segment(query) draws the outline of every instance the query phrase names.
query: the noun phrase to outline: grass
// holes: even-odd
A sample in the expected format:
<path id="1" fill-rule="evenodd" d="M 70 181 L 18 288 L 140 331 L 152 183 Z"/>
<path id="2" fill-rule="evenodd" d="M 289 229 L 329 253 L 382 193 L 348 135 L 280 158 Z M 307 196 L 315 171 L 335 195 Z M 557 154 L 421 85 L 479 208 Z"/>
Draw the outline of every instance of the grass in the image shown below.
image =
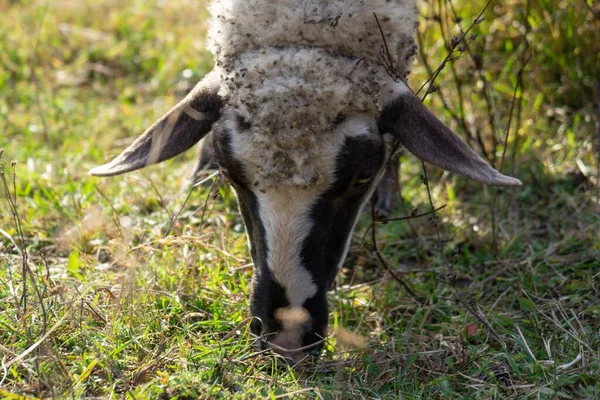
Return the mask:
<path id="1" fill-rule="evenodd" d="M 492 2 L 457 60 L 445 65 L 425 103 L 491 161 L 524 181 L 523 189 L 491 189 L 433 169 L 427 171 L 434 206 L 447 205 L 435 215 L 377 225 L 376 243 L 383 257 L 417 295 L 411 297 L 379 264 L 370 237 L 370 216 L 366 214 L 356 232 L 348 258 L 329 297 L 332 332 L 321 360 L 310 369 L 295 370 L 271 354 L 258 354 L 248 330 L 248 285 L 252 271 L 242 222 L 231 192 L 222 186 L 216 199 L 207 188 L 196 189 L 186 204 L 185 175 L 190 172 L 194 153 L 122 178 L 100 179 L 89 177 L 86 170 L 107 160 L 172 105 L 212 66 L 204 45 L 206 11 L 203 2 L 32 1 L 0 1 L 0 197 L 0 398 L 288 398 L 509 398 L 600 398 L 600 199 L 598 186 L 598 84 L 600 77 L 600 23 L 592 3 L 551 0 Z M 414 89 L 426 81 L 451 49 L 452 37 L 468 27 L 486 4 L 435 1 L 422 4 L 420 36 L 424 51 L 410 80 Z M 403 202 L 396 215 L 428 213 L 430 206 L 419 162 L 405 153 L 401 173 Z"/>

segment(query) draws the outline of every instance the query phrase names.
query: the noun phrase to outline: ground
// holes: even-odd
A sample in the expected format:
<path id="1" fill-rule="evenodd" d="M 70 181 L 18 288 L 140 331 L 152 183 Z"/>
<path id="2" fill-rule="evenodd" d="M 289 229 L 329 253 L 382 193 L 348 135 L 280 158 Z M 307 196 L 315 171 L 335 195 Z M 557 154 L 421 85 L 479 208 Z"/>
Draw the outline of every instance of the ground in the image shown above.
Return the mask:
<path id="1" fill-rule="evenodd" d="M 204 45 L 206 12 L 202 1 L 36 1 L 0 0 L 0 277 L 0 397 L 11 399 L 50 398 L 385 398 L 511 398 L 600 398 L 600 189 L 598 185 L 600 60 L 600 6 L 590 1 L 528 0 L 455 2 L 431 1 L 420 4 L 420 54 L 410 81 L 425 103 L 496 167 L 523 180 L 523 188 L 494 189 L 427 167 L 427 184 L 419 161 L 406 152 L 401 158 L 402 201 L 390 218 L 415 218 L 377 222 L 373 233 L 370 212 L 366 212 L 354 235 L 349 256 L 329 296 L 331 333 L 321 360 L 309 368 L 293 368 L 270 353 L 258 353 L 248 329 L 248 287 L 252 270 L 242 222 L 231 191 L 215 175 L 213 188 L 199 187 L 190 192 L 186 179 L 193 166 L 194 152 L 134 174 L 111 179 L 92 178 L 86 171 L 108 160 L 187 92 L 212 66 Z M 433 76 L 433 86 L 424 85 Z"/>

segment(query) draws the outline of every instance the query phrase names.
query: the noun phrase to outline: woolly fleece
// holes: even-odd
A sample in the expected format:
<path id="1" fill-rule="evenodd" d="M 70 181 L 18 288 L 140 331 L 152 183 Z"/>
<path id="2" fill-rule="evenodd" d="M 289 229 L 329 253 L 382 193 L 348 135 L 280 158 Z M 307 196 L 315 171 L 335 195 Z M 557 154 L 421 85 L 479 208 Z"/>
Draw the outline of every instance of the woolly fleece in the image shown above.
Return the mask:
<path id="1" fill-rule="evenodd" d="M 256 160 L 253 185 L 260 190 L 285 185 L 304 187 L 314 185 L 323 179 L 317 167 L 320 147 L 326 142 L 339 143 L 341 133 L 333 128 L 342 117 L 362 115 L 375 119 L 380 111 L 379 98 L 392 82 L 407 78 L 416 50 L 414 35 L 417 24 L 417 13 L 414 0 L 214 0 L 209 8 L 214 18 L 209 31 L 209 46 L 215 57 L 216 71 L 223 84 L 221 91 L 227 103 L 249 123 L 250 128 L 239 128 L 241 134 L 250 136 L 251 140 L 247 140 L 246 159 Z M 389 56 L 393 65 L 393 73 L 389 67 Z M 385 51 L 383 33 L 389 52 Z M 379 30 L 375 14 L 381 25 Z"/>

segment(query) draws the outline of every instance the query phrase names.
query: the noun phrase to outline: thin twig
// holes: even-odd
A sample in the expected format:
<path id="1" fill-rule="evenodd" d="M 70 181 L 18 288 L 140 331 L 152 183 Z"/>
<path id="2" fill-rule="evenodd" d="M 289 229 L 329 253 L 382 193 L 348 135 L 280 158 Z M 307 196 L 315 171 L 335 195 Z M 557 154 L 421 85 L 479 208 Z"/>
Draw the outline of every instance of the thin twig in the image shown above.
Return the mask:
<path id="1" fill-rule="evenodd" d="M 379 218 L 375 214 L 375 218 L 367 228 L 365 233 L 362 239 L 363 243 L 364 243 L 366 236 L 371 230 L 372 224 L 376 222 L 379 223 L 386 224 L 390 222 L 403 221 L 408 221 L 414 219 L 420 218 L 429 215 L 434 214 L 439 211 L 445 208 L 448 205 L 443 205 L 437 208 L 420 214 L 412 215 L 404 217 L 396 217 L 387 219 L 383 219 Z"/>
<path id="2" fill-rule="evenodd" d="M 597 146 L 597 158 L 596 163 L 597 161 L 596 169 L 597 177 L 596 181 L 597 189 L 597 198 L 598 206 L 600 206 L 600 76 L 596 82 L 597 98 L 597 119 L 596 124 Z"/>
<path id="3" fill-rule="evenodd" d="M 195 188 L 199 186 L 218 175 L 220 171 L 217 171 L 212 174 L 199 182 L 198 182 L 191 187 L 186 198 L 176 214 L 172 216 L 169 226 L 163 237 L 166 238 L 169 234 L 175 222 L 183 210 L 183 209 L 189 200 Z M 209 192 L 207 196 L 210 196 L 210 189 Z M 214 185 L 214 180 L 213 183 Z M 211 187 L 212 189 L 212 184 Z"/>
<path id="4" fill-rule="evenodd" d="M 119 214 L 112 202 L 106 194 L 102 191 L 98 185 L 95 185 L 96 190 L 105 201 L 106 201 L 113 212 L 112 220 L 119 231 L 121 235 L 121 237 L 125 237 L 125 230 L 120 222 L 119 215 Z"/>
<path id="5" fill-rule="evenodd" d="M 449 52 L 434 73 L 434 75 L 427 79 L 416 93 L 417 96 L 421 92 L 424 87 L 428 85 L 429 88 L 422 99 L 422 101 L 425 99 L 433 86 L 437 78 L 441 72 L 445 67 L 446 63 L 453 60 L 454 56 L 453 56 L 456 45 L 451 47 L 452 51 Z M 477 17 L 465 32 L 460 34 L 459 40 L 457 44 L 464 40 L 468 33 L 472 30 L 475 25 L 479 24 L 482 20 L 483 14 L 485 13 L 491 2 L 491 0 L 488 0 L 482 10 Z"/>
<path id="6" fill-rule="evenodd" d="M 2 368 L 6 370 L 15 363 L 20 361 L 42 344 L 54 331 L 60 327 L 66 318 L 69 314 L 65 311 L 64 315 L 39 339 L 22 353 L 18 355 L 18 356 L 7 362 L 2 364 Z M 71 305 L 75 303 L 74 301 Z"/>
<path id="7" fill-rule="evenodd" d="M 503 146 L 503 151 L 500 164 L 498 169 L 500 172 L 503 170 L 508 146 L 508 142 L 516 101 L 518 96 L 518 90 L 522 87 L 523 79 L 522 79 L 524 71 L 527 65 L 533 56 L 533 52 L 524 60 L 517 74 L 517 81 L 514 89 L 508 121 L 505 134 Z"/>
<path id="8" fill-rule="evenodd" d="M 456 279 L 453 269 L 453 264 L 449 262 L 444 252 L 444 242 L 441 237 L 439 229 L 438 218 L 435 212 L 435 208 L 428 179 L 425 163 L 422 161 L 423 176 L 422 176 L 427 192 L 429 203 L 433 216 L 431 220 L 436 232 L 437 239 L 440 247 L 439 252 L 447 267 L 449 282 L 453 289 L 456 300 L 469 312 L 505 347 L 507 347 L 498 333 L 493 328 L 482 313 L 477 309 L 477 305 L 473 298 L 471 301 L 465 301 L 462 296 L 457 286 Z M 417 94 L 429 83 L 429 89 L 433 86 L 436 78 L 437 78 L 447 62 L 451 60 L 453 52 L 457 44 L 462 42 L 475 25 L 480 23 L 483 19 L 482 17 L 492 0 L 488 0 L 483 9 L 467 30 L 460 37 L 456 43 L 451 47 L 452 51 L 450 51 L 440 66 L 436 71 L 433 76 L 426 81 L 419 90 Z M 432 90 L 428 89 L 422 99 L 423 102 Z"/>
<path id="9" fill-rule="evenodd" d="M 522 86 L 523 81 L 522 78 L 525 68 L 532 56 L 531 53 L 528 58 L 524 60 L 517 74 L 517 81 L 514 88 L 510 111 L 504 139 L 503 148 L 500 164 L 498 167 L 498 171 L 502 172 L 504 165 L 508 146 L 508 142 L 515 106 L 517 99 L 519 90 Z M 491 216 L 492 232 L 492 249 L 497 256 L 498 250 L 496 216 L 495 212 L 498 196 L 498 190 L 494 188 L 490 212 Z"/>
<path id="10" fill-rule="evenodd" d="M 201 224 L 203 224 L 207 215 L 206 213 L 209 201 L 213 192 L 213 189 L 221 175 L 218 175 L 218 179 L 213 180 L 211 185 L 208 190 L 202 209 L 202 213 L 200 219 Z M 214 208 L 215 203 L 217 202 L 213 202 L 213 208 L 211 208 L 210 214 Z M 192 214 L 193 215 L 199 210 L 195 210 Z"/>
<path id="11" fill-rule="evenodd" d="M 389 50 L 385 36 L 382 28 L 378 18 L 375 12 L 373 14 L 379 29 L 382 39 L 383 43 L 383 47 L 385 50 L 385 54 L 382 50 L 381 55 L 384 63 L 386 67 L 386 71 L 391 78 L 396 82 L 399 82 L 399 78 L 393 63 L 393 59 Z"/>
<path id="12" fill-rule="evenodd" d="M 450 113 L 455 121 L 464 130 L 468 142 L 473 139 L 472 133 L 465 119 L 463 87 L 463 82 L 460 78 L 454 63 L 450 62 L 449 65 L 453 79 L 458 99 L 457 103 L 459 110 L 457 115 L 453 110 Z M 466 44 L 466 37 L 461 40 L 458 36 L 454 36 L 449 42 L 443 22 L 446 18 L 441 18 L 442 12 L 447 1 L 438 0 L 438 4 L 440 16 L 438 20 L 443 39 L 444 44 L 448 52 L 453 52 L 457 47 L 460 55 L 469 47 Z M 480 143 L 483 153 L 487 158 L 487 153 L 485 147 Z M 445 109 L 449 112 L 449 107 L 445 100 L 441 101 L 445 105 Z M 437 90 L 439 98 L 443 99 L 442 90 Z M 453 20 L 457 20 L 456 15 L 455 14 Z M 451 3 L 449 2 L 450 7 L 452 7 Z"/>
<path id="13" fill-rule="evenodd" d="M 31 334 L 31 327 L 27 325 L 28 318 L 24 317 L 28 314 L 28 291 L 27 280 L 31 282 L 42 311 L 42 332 L 45 332 L 47 328 L 47 313 L 42 294 L 39 289 L 37 280 L 32 270 L 29 265 L 29 261 L 22 220 L 19 214 L 17 206 L 16 166 L 16 161 L 11 162 L 12 172 L 12 186 L 7 182 L 4 163 L 0 160 L 0 180 L 2 184 L 9 207 L 15 228 L 18 241 L 14 241 L 20 255 L 22 276 L 23 290 L 20 301 L 23 314 L 23 322 L 26 330 L 29 343 L 32 341 Z M 14 194 L 11 195 L 10 185 Z"/>
<path id="14" fill-rule="evenodd" d="M 445 208 L 448 205 L 442 205 L 442 206 L 435 208 L 430 211 L 423 213 L 406 217 L 399 217 L 387 219 L 380 220 L 380 222 L 385 223 L 395 221 L 407 220 L 412 219 L 418 218 L 429 215 L 433 214 Z"/>
<path id="15" fill-rule="evenodd" d="M 375 222 L 372 223 L 371 230 L 373 245 L 373 250 L 376 254 L 379 261 L 385 268 L 390 275 L 411 295 L 417 302 L 422 303 L 422 299 L 417 295 L 407 282 L 395 273 L 387 261 L 380 252 L 377 245 L 376 232 L 375 206 L 375 205 L 372 201 L 372 217 Z"/>

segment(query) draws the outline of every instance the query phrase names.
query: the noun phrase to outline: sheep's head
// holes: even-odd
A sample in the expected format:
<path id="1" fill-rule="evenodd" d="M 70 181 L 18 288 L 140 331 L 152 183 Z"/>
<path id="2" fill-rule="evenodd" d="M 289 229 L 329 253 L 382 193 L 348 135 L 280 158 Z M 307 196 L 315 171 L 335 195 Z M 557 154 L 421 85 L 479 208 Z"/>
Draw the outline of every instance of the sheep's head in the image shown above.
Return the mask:
<path id="1" fill-rule="evenodd" d="M 262 343 L 293 359 L 315 350 L 326 335 L 328 312 L 326 293 L 345 258 L 354 226 L 361 210 L 375 189 L 390 151 L 390 142 L 397 140 L 416 156 L 435 165 L 489 185 L 518 185 L 519 181 L 498 173 L 425 108 L 403 81 L 414 51 L 413 40 L 406 34 L 414 29 L 414 4 L 403 1 L 375 0 L 366 6 L 362 0 L 325 2 L 318 0 L 304 0 L 311 12 L 326 4 L 326 18 L 309 19 L 307 12 L 295 12 L 297 2 L 285 1 L 232 0 L 214 3 L 219 13 L 212 34 L 217 67 L 179 104 L 158 121 L 127 149 L 110 163 L 92 170 L 90 174 L 102 176 L 117 175 L 168 159 L 190 148 L 211 130 L 219 168 L 235 190 L 248 235 L 254 267 L 250 311 L 254 318 L 250 329 L 265 339 Z M 372 13 L 373 7 L 380 11 L 390 10 L 408 25 L 397 30 L 392 19 L 383 19 L 383 28 L 398 33 L 398 40 L 393 42 L 395 71 L 385 66 L 378 51 L 372 48 L 377 41 L 372 32 L 380 34 Z M 283 36 L 276 26 L 261 30 L 273 13 L 291 23 L 279 28 L 297 35 Z M 232 23 L 239 14 L 255 17 L 242 24 Z M 344 4 L 344 13 L 338 15 L 327 4 Z"/>
<path id="2" fill-rule="evenodd" d="M 278 162 L 297 169 L 290 152 L 275 153 L 272 159 L 263 160 L 252 158 L 247 139 L 252 138 L 251 121 L 242 121 L 233 112 L 213 129 L 213 141 L 220 169 L 235 189 L 249 236 L 255 268 L 252 290 L 251 313 L 256 317 L 251 329 L 257 334 L 267 334 L 270 341 L 283 348 L 297 348 L 309 346 L 325 337 L 328 316 L 326 293 L 344 259 L 358 214 L 375 187 L 386 158 L 386 148 L 384 139 L 373 120 L 363 116 L 351 116 L 331 127 L 327 140 L 315 144 L 318 148 L 317 156 L 311 158 L 311 164 L 306 166 L 309 179 L 297 184 L 294 179 L 284 183 L 278 169 L 274 180 L 268 184 L 259 183 L 260 163 Z M 290 177 L 304 174 L 291 171 Z M 298 314 L 298 309 L 306 312 Z"/>

